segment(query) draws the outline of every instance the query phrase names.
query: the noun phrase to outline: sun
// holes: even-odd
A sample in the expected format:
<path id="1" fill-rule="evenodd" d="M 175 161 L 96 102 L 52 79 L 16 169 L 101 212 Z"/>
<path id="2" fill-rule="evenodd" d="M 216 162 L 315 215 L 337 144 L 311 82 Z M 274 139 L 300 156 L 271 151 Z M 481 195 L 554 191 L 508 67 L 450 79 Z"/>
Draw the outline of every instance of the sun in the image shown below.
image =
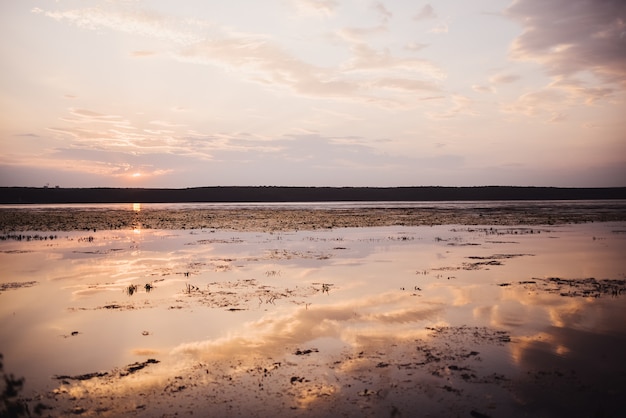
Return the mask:
<path id="1" fill-rule="evenodd" d="M 141 177 L 141 173 L 140 172 L 136 172 L 132 174 L 132 177 L 135 178 Z"/>

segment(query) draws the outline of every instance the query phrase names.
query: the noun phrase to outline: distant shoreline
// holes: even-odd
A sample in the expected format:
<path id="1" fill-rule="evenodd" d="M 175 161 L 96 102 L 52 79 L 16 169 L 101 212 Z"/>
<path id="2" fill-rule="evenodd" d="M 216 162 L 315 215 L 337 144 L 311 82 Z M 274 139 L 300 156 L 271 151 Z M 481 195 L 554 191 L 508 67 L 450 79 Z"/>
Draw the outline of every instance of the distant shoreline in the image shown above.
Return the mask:
<path id="1" fill-rule="evenodd" d="M 177 189 L 153 188 L 96 188 L 0 187 L 0 204 L 53 204 L 76 203 L 187 203 L 208 202 L 223 203 L 246 202 L 315 202 L 364 201 L 475 201 L 516 200 L 591 200 L 626 199 L 626 187 L 594 188 L 528 187 L 504 186 L 454 187 L 294 187 L 272 186 L 218 186 Z"/>

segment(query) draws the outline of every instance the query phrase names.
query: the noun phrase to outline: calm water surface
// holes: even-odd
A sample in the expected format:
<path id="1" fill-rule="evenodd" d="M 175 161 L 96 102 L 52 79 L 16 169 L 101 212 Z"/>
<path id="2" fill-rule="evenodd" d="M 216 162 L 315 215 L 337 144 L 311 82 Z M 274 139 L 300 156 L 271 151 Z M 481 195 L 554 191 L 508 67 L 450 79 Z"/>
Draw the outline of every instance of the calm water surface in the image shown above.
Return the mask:
<path id="1" fill-rule="evenodd" d="M 492 208 L 505 207 L 520 207 L 531 206 L 535 208 L 558 208 L 603 206 L 617 208 L 626 208 L 625 200 L 607 200 L 543 200 L 539 201 L 525 200 L 514 201 L 510 200 L 496 201 L 347 201 L 325 202 L 231 202 L 225 203 L 213 202 L 179 203 L 146 203 L 74 204 L 0 204 L 0 209 L 7 208 L 20 208 L 32 210 L 57 208 L 64 209 L 76 208 L 80 209 L 138 210 L 163 209 L 168 210 L 191 209 L 238 209 L 249 208 L 253 209 L 272 208 L 303 209 L 323 209 L 327 210 L 338 209 L 381 208 L 439 208 L 452 209 L 476 207 Z"/>
<path id="2" fill-rule="evenodd" d="M 478 403 L 482 413 L 557 416 L 578 395 L 584 411 L 616 413 L 615 397 L 626 393 L 626 295 L 623 291 L 626 277 L 626 223 L 601 223 L 576 225 L 520 227 L 461 226 L 360 228 L 271 233 L 205 230 L 185 231 L 148 230 L 46 233 L 47 239 L 1 240 L 0 246 L 0 347 L 7 371 L 26 378 L 25 397 L 43 393 L 62 385 L 54 376 L 112 370 L 153 357 L 161 362 L 144 379 L 166 379 L 194 363 L 251 358 L 280 359 L 299 350 L 314 348 L 319 367 L 308 372 L 326 380 L 331 363 L 335 381 L 358 380 L 367 372 L 353 365 L 358 353 L 379 357 L 368 384 L 396 388 L 422 378 L 421 384 L 451 393 L 452 399 L 468 399 L 464 416 Z M 412 359 L 420 349 L 418 341 L 443 341 L 429 348 L 447 346 L 458 360 L 447 365 Z M 466 375 L 459 372 L 458 359 L 473 360 L 472 349 L 481 353 L 479 361 L 468 363 Z M 330 382 L 324 387 L 326 398 L 349 386 Z M 488 383 L 500 387 L 488 400 L 482 392 Z M 395 404 L 411 409 L 411 402 L 400 395 Z M 306 409 L 309 401 L 299 395 L 297 408 Z M 439 399 L 421 385 L 431 399 Z"/>

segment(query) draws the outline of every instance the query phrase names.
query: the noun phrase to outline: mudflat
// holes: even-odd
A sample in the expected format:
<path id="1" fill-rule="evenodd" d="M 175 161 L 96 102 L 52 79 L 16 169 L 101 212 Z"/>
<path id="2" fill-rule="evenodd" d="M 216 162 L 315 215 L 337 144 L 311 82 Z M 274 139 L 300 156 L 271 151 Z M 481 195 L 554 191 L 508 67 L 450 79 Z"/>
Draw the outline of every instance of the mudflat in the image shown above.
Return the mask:
<path id="1" fill-rule="evenodd" d="M 111 209 L 104 205 L 89 208 L 73 207 L 68 208 L 56 207 L 48 208 L 44 205 L 30 207 L 26 206 L 16 208 L 6 205 L 0 208 L 0 231 L 60 231 L 83 230 L 148 229 L 193 229 L 210 228 L 249 231 L 275 231 L 304 230 L 324 228 L 442 225 L 452 224 L 469 225 L 550 225 L 572 223 L 626 221 L 626 201 L 551 201 L 547 202 L 502 202 L 496 205 L 485 202 L 478 202 L 449 206 L 434 203 L 429 207 L 404 208 L 392 207 L 385 208 L 375 207 L 316 209 L 278 207 L 274 208 L 232 208 L 159 209 L 157 205 L 143 205 L 142 210 Z"/>

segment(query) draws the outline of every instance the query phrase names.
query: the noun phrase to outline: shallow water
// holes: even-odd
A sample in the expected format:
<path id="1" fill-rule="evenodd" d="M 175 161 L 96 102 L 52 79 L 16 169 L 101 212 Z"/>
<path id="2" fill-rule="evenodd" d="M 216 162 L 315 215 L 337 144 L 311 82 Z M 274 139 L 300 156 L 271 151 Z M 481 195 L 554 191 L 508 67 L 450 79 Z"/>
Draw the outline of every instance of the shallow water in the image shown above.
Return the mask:
<path id="1" fill-rule="evenodd" d="M 124 230 L 89 232 L 25 233 L 21 240 L 10 238 L 0 242 L 0 348 L 7 371 L 26 378 L 24 397 L 51 406 L 53 416 L 69 413 L 113 415 L 130 412 L 147 416 L 212 408 L 231 414 L 259 414 L 281 408 L 294 415 L 317 416 L 333 410 L 348 415 L 410 415 L 418 406 L 423 414 L 582 416 L 599 413 L 618 416 L 626 389 L 626 267 L 626 222 L 552 226 L 503 227 L 449 225 L 426 227 L 378 227 L 266 233 L 211 230 Z M 124 367 L 149 359 L 158 359 L 129 376 Z M 101 371 L 107 376 L 86 378 L 85 374 Z"/>

